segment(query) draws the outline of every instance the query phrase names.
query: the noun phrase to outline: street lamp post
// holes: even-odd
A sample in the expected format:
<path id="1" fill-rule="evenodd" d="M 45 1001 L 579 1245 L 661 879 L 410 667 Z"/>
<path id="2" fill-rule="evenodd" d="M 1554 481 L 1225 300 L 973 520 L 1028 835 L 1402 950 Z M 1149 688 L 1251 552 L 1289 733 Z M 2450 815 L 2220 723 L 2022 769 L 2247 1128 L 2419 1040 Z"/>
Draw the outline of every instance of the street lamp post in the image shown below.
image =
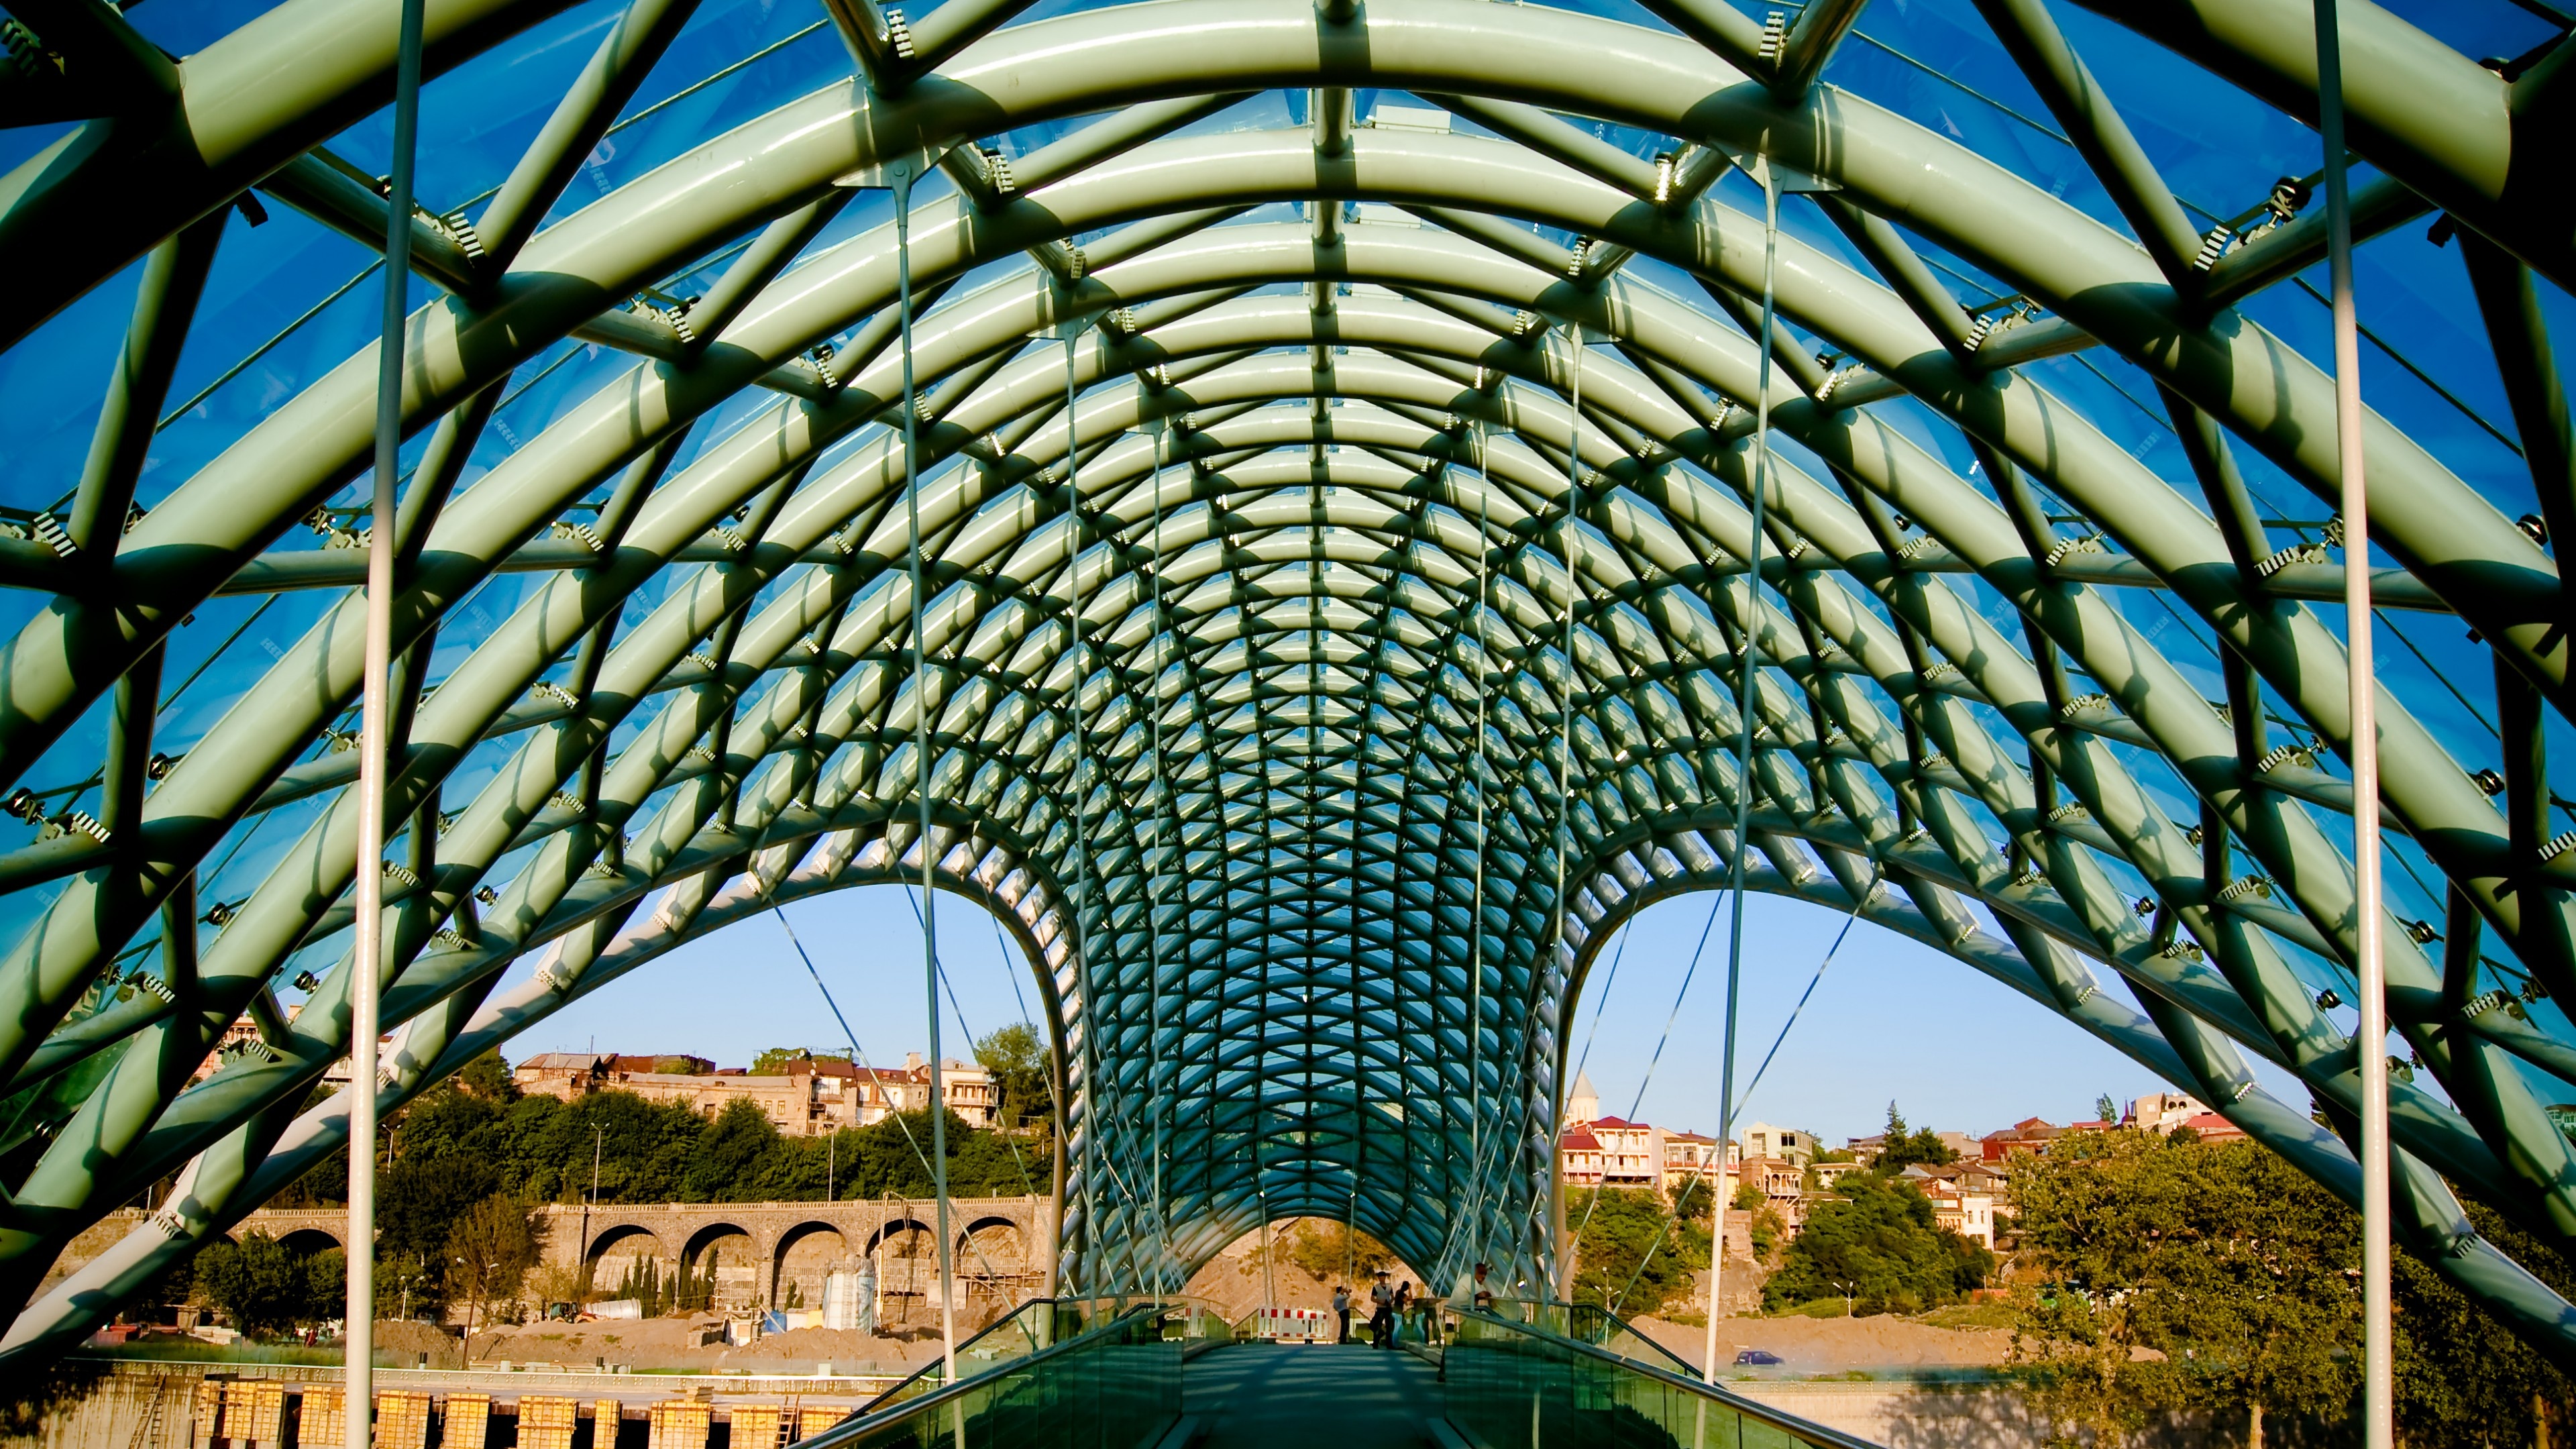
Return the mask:
<path id="1" fill-rule="evenodd" d="M 472 1356 L 471 1337 L 477 1312 L 481 1306 L 488 1286 L 490 1275 L 497 1272 L 500 1263 L 493 1261 L 482 1264 L 475 1274 L 472 1294 L 469 1298 L 468 1317 L 464 1334 L 464 1346 L 465 1362 L 470 1363 Z M 470 1259 L 460 1256 L 453 1260 L 459 1264 L 471 1268 L 475 1266 Z"/>

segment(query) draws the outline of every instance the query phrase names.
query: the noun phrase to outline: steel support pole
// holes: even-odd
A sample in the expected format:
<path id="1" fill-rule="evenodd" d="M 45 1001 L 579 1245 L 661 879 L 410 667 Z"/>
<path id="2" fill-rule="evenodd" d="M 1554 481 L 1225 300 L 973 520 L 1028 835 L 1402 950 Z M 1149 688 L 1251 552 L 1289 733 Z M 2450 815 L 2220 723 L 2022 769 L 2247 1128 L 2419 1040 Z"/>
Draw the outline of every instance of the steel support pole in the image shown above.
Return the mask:
<path id="1" fill-rule="evenodd" d="M 374 1161 L 377 1136 L 386 777 L 391 703 L 387 696 L 390 667 L 399 456 L 402 435 L 404 362 L 425 0 L 403 0 L 400 13 L 386 255 L 374 441 L 374 469 L 361 692 L 361 728 L 352 957 L 349 988 L 351 1073 L 345 1247 L 347 1269 L 344 1328 L 345 1446 L 364 1449 L 372 1442 L 372 1340 L 375 1224 Z"/>
<path id="2" fill-rule="evenodd" d="M 2389 1449 L 2393 1442 L 2393 1378 L 2389 1106 L 2378 762 L 2366 474 L 2351 255 L 2352 245 L 2337 0 L 2317 0 L 2315 15 L 2320 121 L 2328 217 L 2338 465 L 2345 539 L 2344 567 L 2353 801 L 2358 1007 L 2356 1068 L 2362 1081 L 2360 1143 L 2363 1234 L 2364 1354 L 2364 1424 L 2366 1449 Z"/>
<path id="3" fill-rule="evenodd" d="M 1564 957 L 1566 934 L 1566 857 L 1571 845 L 1571 728 L 1576 678 L 1573 612 L 1578 590 L 1575 565 L 1575 516 L 1581 492 L 1580 434 L 1585 350 L 1581 324 L 1570 328 L 1570 413 L 1566 511 L 1560 528 L 1567 596 L 1560 643 L 1567 673 L 1560 704 L 1560 733 L 1557 765 L 1559 804 L 1555 845 L 1554 926 L 1550 963 L 1552 969 Z M 1565 1085 L 1560 1076 L 1551 1089 L 1548 1175 L 1549 1241 L 1558 1298 L 1570 1297 L 1575 1255 L 1566 1239 L 1562 1149 Z"/>
<path id="4" fill-rule="evenodd" d="M 1074 896 L 1070 937 L 1077 984 L 1082 994 L 1083 1032 L 1082 1252 L 1076 1263 L 1082 1289 L 1096 1292 L 1098 1269 L 1098 1144 L 1100 1131 L 1097 1051 L 1098 1005 L 1088 967 L 1086 918 L 1090 881 L 1087 835 L 1087 794 L 1082 771 L 1088 751 L 1082 697 L 1086 674 L 1081 626 L 1082 596 L 1079 577 L 1081 542 L 1076 348 L 1080 333 L 1061 323 L 1065 349 L 1066 483 L 1068 532 L 1066 566 L 1068 592 L 1067 649 L 1073 668 L 1068 707 L 1075 748 L 1069 779 L 1074 801 Z"/>
<path id="5" fill-rule="evenodd" d="M 925 578 L 919 499 L 920 481 L 909 234 L 909 200 L 913 177 L 908 165 L 890 172 L 896 222 L 907 542 L 914 670 L 916 768 L 921 860 L 922 926 L 928 1030 L 928 1086 L 944 1369 L 946 1383 L 957 1381 L 954 1285 L 946 1156 L 945 1107 L 942 1087 L 939 970 L 936 946 L 934 873 L 937 859 L 932 840 L 930 682 L 927 660 Z M 962 1420 L 958 1432 L 962 1449 Z"/>
<path id="6" fill-rule="evenodd" d="M 1150 1179 L 1151 1208 L 1155 1225 L 1157 1259 L 1154 1272 L 1154 1290 L 1158 1296 L 1169 1292 L 1170 1242 L 1164 1192 L 1165 1098 L 1162 1077 L 1162 973 L 1160 913 L 1162 870 L 1159 863 L 1148 868 L 1146 928 L 1149 962 L 1148 1110 L 1152 1113 Z M 1149 776 L 1156 846 L 1169 849 L 1162 837 L 1162 823 L 1171 813 L 1162 807 L 1165 788 L 1159 684 L 1164 664 L 1165 633 L 1162 603 L 1162 486 L 1168 423 L 1147 426 L 1154 454 L 1151 472 L 1151 551 L 1149 619 L 1154 632 L 1153 665 L 1147 681 L 1145 704 L 1151 712 L 1148 735 L 1151 757 Z"/>
<path id="7" fill-rule="evenodd" d="M 1777 164 L 1765 155 L 1762 176 L 1765 200 L 1765 237 L 1761 334 L 1759 341 L 1746 584 L 1746 613 L 1742 622 L 1739 654 L 1736 804 L 1730 878 L 1730 929 L 1721 1062 L 1720 1127 L 1703 1371 L 1706 1381 L 1716 1381 L 1727 1202 L 1725 1164 L 1731 1139 L 1748 829 L 1753 789 L 1751 771 L 1758 650 L 1759 585 L 1769 464 L 1769 386 L 1774 353 L 1776 256 L 1778 239 L 1779 179 Z"/>
<path id="8" fill-rule="evenodd" d="M 1475 846 L 1472 894 L 1468 1043 L 1469 1105 L 1469 1192 L 1470 1272 L 1484 1261 L 1484 1186 L 1486 1174 L 1481 1152 L 1481 1048 L 1485 924 L 1483 914 L 1487 851 L 1486 745 L 1488 677 L 1487 626 L 1491 478 L 1487 470 L 1486 441 L 1482 419 L 1471 422 L 1479 489 L 1476 622 L 1477 674 L 1474 769 L 1474 820 Z"/>

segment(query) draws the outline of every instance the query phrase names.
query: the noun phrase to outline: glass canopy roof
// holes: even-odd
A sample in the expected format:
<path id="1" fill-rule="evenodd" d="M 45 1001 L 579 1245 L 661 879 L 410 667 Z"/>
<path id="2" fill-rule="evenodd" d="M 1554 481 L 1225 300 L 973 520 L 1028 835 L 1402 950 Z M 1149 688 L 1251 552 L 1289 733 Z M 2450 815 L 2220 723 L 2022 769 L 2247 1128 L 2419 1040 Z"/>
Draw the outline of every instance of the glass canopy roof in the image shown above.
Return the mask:
<path id="1" fill-rule="evenodd" d="M 1441 1280 L 1472 1255 L 1544 1273 L 1562 1037 L 1594 948 L 1641 905 L 1730 875 L 1930 942 L 2164 1074 L 2339 1191 L 2356 1192 L 2348 710 L 2312 14 L 2304 0 L 1829 0 L 1774 14 L 1700 0 L 1545 7 L 1446 0 L 947 1 L 921 14 L 793 0 L 431 0 L 406 375 L 386 984 L 387 1106 L 675 945 L 798 896 L 932 870 L 1015 930 L 1044 989 L 1062 1092 L 1067 1281 L 1107 1289 L 1184 1273 L 1263 1219 L 1346 1214 Z M 379 0 L 25 1 L 0 38 L 0 246 L 19 281 L 0 364 L 14 425 L 0 445 L 0 754 L 19 837 L 0 841 L 3 1360 L 47 1356 L 344 1142 L 346 1101 L 306 1102 L 347 1043 L 357 690 L 396 6 Z M 2576 1355 L 2576 1311 L 2472 1230 L 2455 1190 L 2555 1244 L 2576 1232 L 2576 1156 L 2551 1114 L 2576 1078 L 2576 808 L 2550 770 L 2576 753 L 2556 542 L 2576 528 L 2567 416 L 2549 339 L 2568 325 L 2567 18 L 2548 3 L 2344 4 L 2387 826 L 2400 1236 L 2563 1363 Z M 49 1282 L 64 1242 L 175 1171 L 169 1203 L 106 1255 Z M 911 196 L 910 461 L 891 173 L 935 162 Z M 1762 362 L 1765 178 L 1779 185 L 1775 344 Z M 212 1078 L 188 1074 L 243 1015 L 259 1030 Z M 924 597 L 914 599 L 907 476 L 917 477 Z M 2247 1062 L 2283 1067 L 2314 1100 L 2276 1099 Z M 1757 550 L 1752 460 L 1773 447 Z M 1752 768 L 1736 766 L 1750 668 Z"/>

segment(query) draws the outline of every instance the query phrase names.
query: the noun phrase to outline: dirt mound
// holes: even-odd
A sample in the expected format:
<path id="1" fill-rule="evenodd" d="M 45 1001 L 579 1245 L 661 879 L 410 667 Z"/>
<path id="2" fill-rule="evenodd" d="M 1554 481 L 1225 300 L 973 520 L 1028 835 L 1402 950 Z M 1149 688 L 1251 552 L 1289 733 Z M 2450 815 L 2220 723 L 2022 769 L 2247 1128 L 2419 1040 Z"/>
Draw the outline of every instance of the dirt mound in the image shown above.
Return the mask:
<path id="1" fill-rule="evenodd" d="M 942 1346 L 936 1334 L 895 1336 L 813 1328 L 774 1334 L 741 1349 L 703 1340 L 724 1321 L 704 1314 L 690 1317 L 572 1323 L 556 1321 L 500 1327 L 473 1335 L 473 1363 L 550 1363 L 586 1367 L 597 1361 L 643 1369 L 746 1370 L 757 1372 L 812 1374 L 820 1362 L 829 1362 L 837 1374 L 904 1373 L 939 1356 Z"/>
<path id="2" fill-rule="evenodd" d="M 1724 1367 L 1744 1348 L 1761 1348 L 1785 1360 L 1778 1373 L 1806 1375 L 1860 1371 L 1999 1366 L 2009 1358 L 2010 1330 L 1940 1327 L 1890 1315 L 1856 1318 L 1722 1318 L 1718 1325 L 1719 1361 Z M 1695 1366 L 1703 1360 L 1705 1328 L 1639 1319 L 1638 1329 Z"/>
<path id="3" fill-rule="evenodd" d="M 1291 1236 L 1312 1221 L 1331 1232 L 1336 1226 L 1324 1220 L 1288 1219 L 1276 1225 L 1274 1257 L 1265 1265 L 1262 1235 L 1255 1231 L 1237 1240 L 1194 1275 L 1183 1290 L 1187 1295 L 1208 1299 L 1222 1306 L 1229 1320 L 1237 1320 L 1268 1300 L 1281 1307 L 1329 1310 L 1334 1286 L 1347 1280 L 1337 1272 L 1319 1278 L 1297 1262 Z M 1399 1260 L 1390 1269 L 1391 1283 L 1411 1281 L 1419 1292 L 1425 1287 L 1424 1276 Z M 1358 1274 L 1347 1279 L 1356 1296 L 1364 1301 L 1370 1278 Z M 1366 1318 L 1364 1305 L 1355 1316 Z"/>
<path id="4" fill-rule="evenodd" d="M 410 1367 L 420 1362 L 419 1356 L 426 1353 L 428 1367 L 450 1369 L 463 1367 L 462 1341 L 455 1335 L 430 1324 L 414 1320 L 377 1320 L 373 1326 L 373 1342 L 379 1362 L 389 1362 L 397 1366 Z"/>

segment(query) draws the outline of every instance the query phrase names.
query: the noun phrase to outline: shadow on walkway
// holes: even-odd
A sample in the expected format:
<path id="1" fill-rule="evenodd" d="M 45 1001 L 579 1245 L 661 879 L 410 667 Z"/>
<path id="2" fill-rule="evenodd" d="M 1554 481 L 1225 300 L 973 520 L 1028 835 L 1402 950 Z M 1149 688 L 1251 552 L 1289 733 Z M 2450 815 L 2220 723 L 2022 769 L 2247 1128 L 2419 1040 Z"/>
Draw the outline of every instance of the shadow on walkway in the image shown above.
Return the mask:
<path id="1" fill-rule="evenodd" d="M 1197 1416 L 1206 1427 L 1201 1449 L 1275 1449 L 1282 1444 L 1328 1445 L 1332 1449 L 1416 1449 L 1428 1439 L 1427 1421 L 1442 1411 L 1441 1389 L 1432 1366 L 1411 1354 L 1352 1346 L 1247 1344 L 1208 1353 L 1190 1363 L 1184 1373 L 1185 1413 Z"/>

